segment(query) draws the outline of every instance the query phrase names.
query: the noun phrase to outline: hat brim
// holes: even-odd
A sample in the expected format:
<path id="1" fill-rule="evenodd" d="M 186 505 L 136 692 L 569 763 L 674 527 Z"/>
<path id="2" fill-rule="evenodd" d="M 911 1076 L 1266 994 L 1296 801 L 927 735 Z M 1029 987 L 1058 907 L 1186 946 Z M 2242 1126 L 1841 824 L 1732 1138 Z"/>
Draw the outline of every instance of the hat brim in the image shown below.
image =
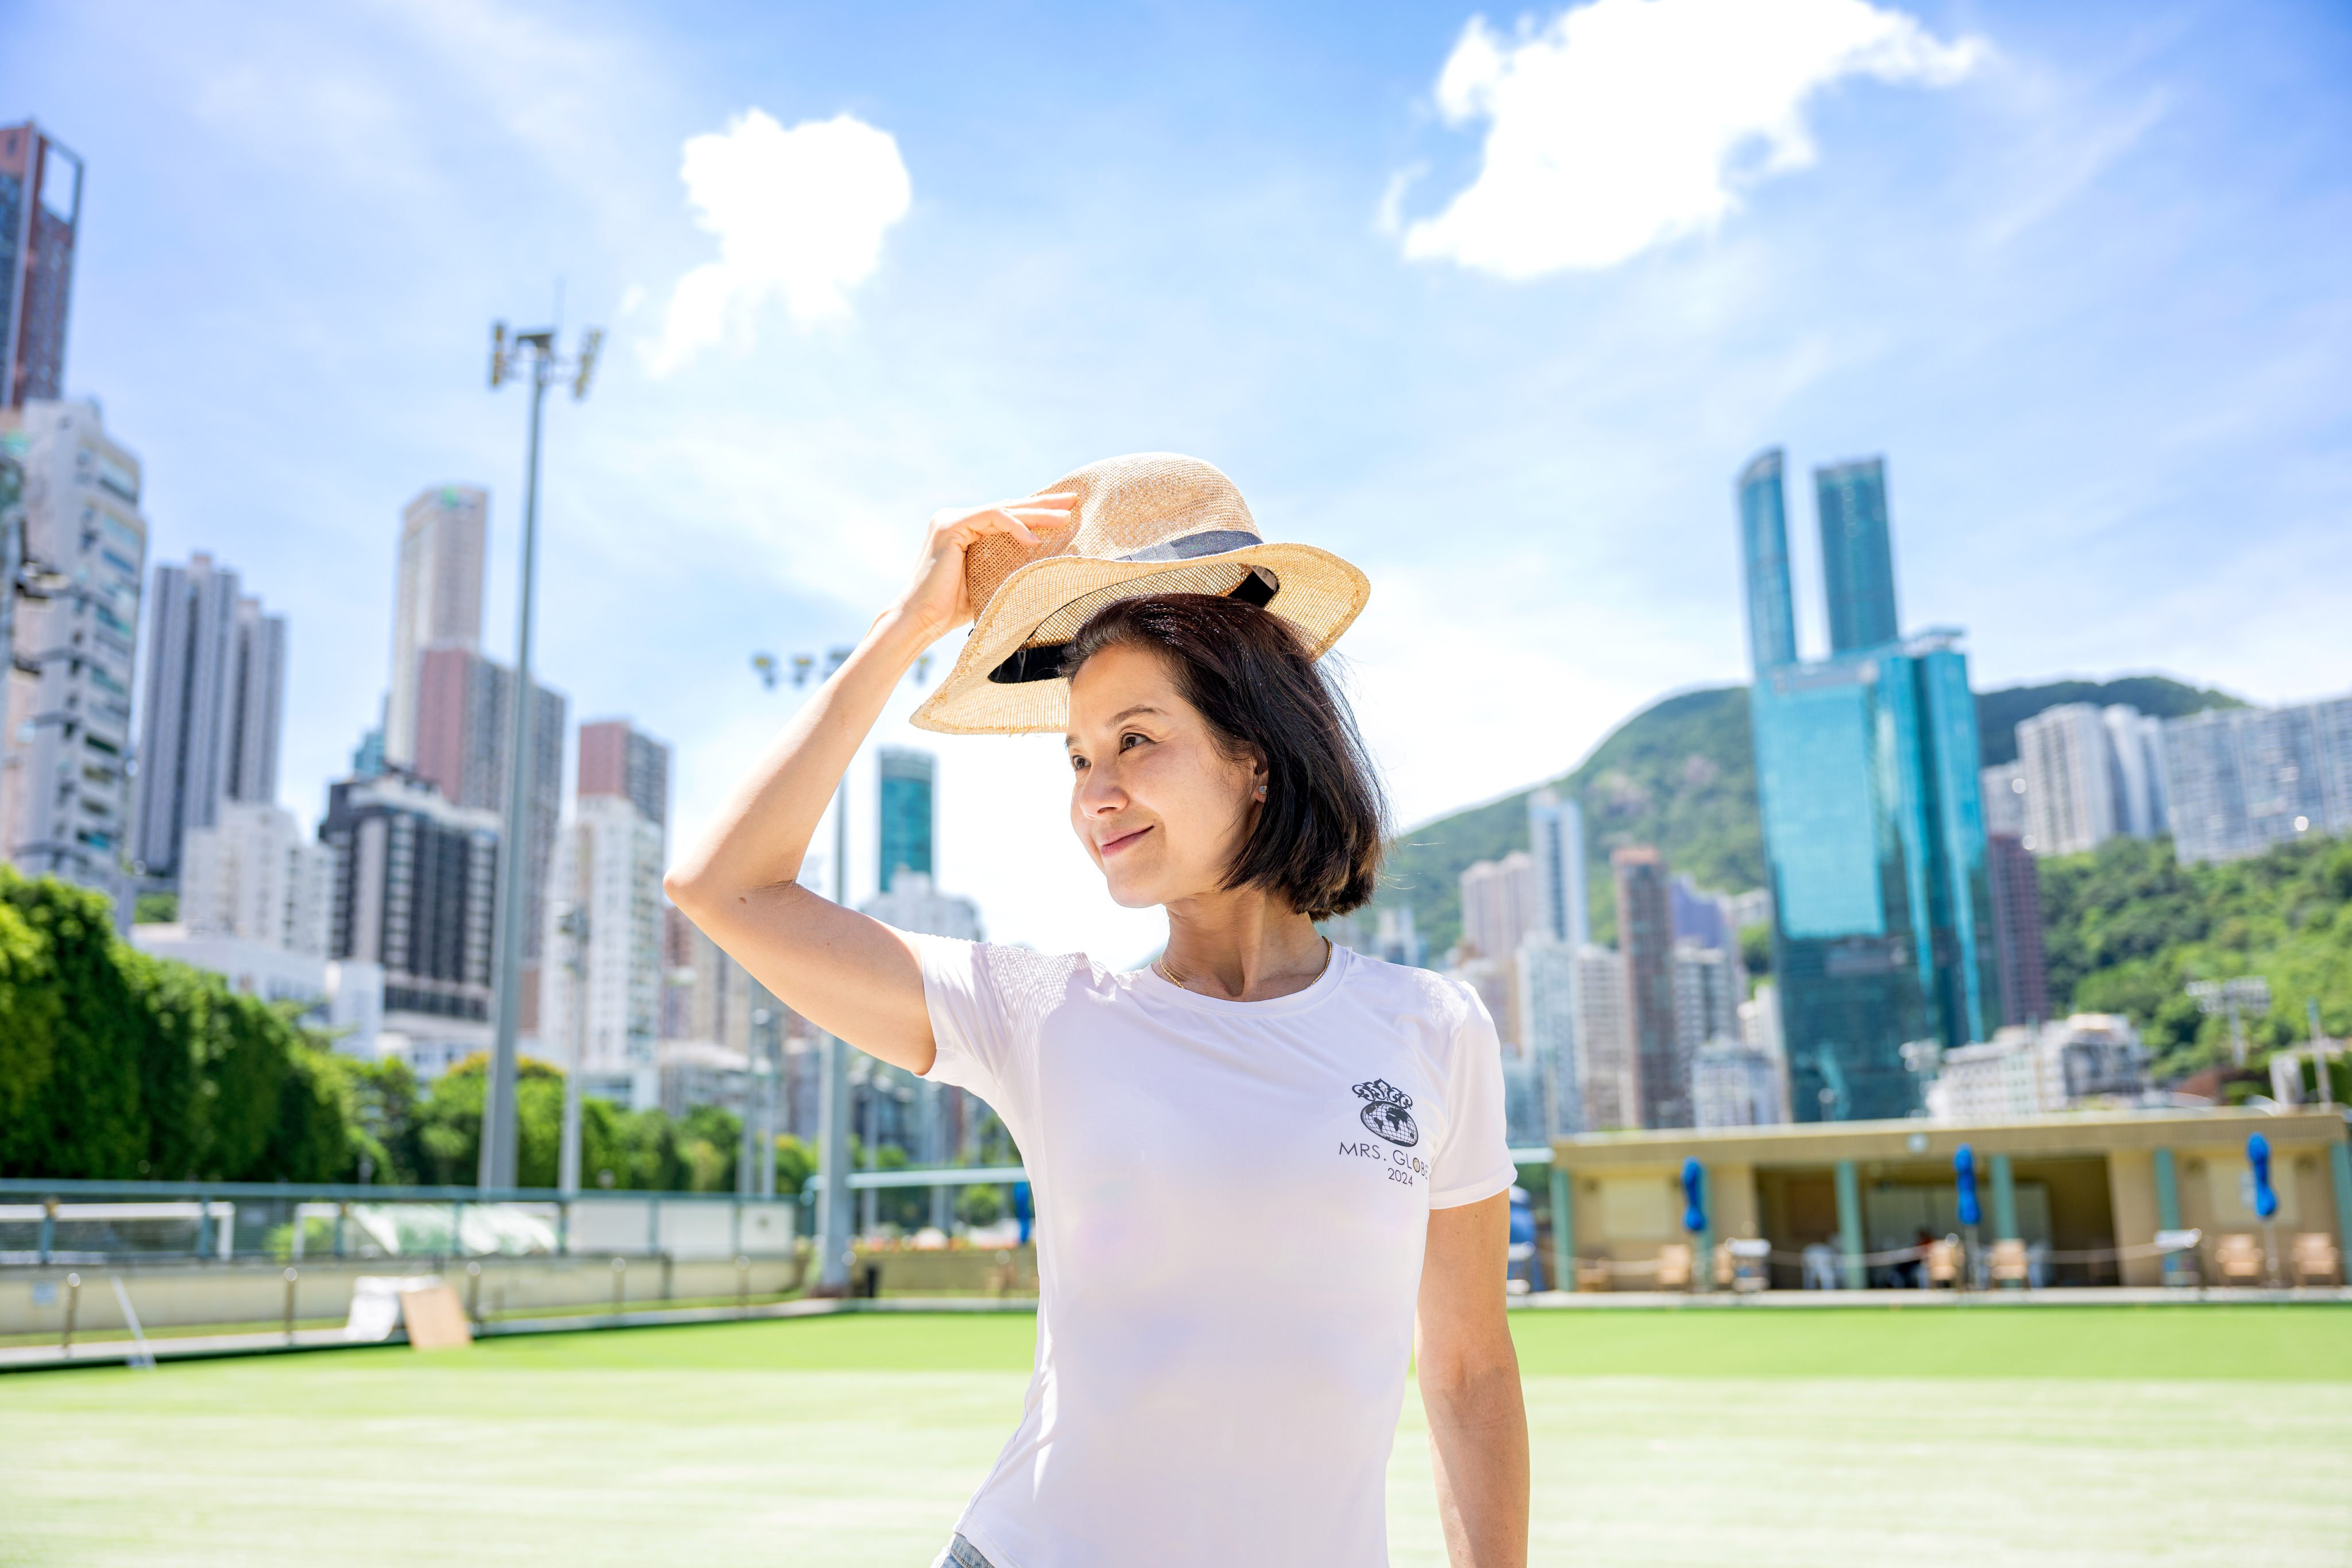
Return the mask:
<path id="1" fill-rule="evenodd" d="M 1275 591 L 1264 607 L 1297 628 L 1313 658 L 1320 658 L 1349 627 L 1369 599 L 1370 582 L 1355 566 L 1329 552 L 1294 542 L 1268 542 L 1230 552 L 1176 562 L 1124 562 L 1064 555 L 1032 562 L 1008 575 L 977 618 L 950 674 L 911 717 L 914 726 L 937 732 L 964 734 L 1063 731 L 1068 723 L 1068 679 L 1060 677 L 1001 683 L 989 677 L 1048 626 L 1064 634 L 1041 639 L 1046 645 L 1066 640 L 1083 620 L 1108 605 L 1157 594 L 1225 593 L 1257 567 L 1275 579 Z"/>

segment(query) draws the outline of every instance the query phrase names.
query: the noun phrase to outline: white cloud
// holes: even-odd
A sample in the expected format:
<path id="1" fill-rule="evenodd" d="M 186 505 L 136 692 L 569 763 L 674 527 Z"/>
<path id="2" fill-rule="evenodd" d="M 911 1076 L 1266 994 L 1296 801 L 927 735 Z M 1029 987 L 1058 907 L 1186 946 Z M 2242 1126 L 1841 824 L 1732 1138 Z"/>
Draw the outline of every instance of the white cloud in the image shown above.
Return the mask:
<path id="1" fill-rule="evenodd" d="M 894 137 L 847 114 L 785 129 L 765 112 L 754 109 L 732 121 L 725 133 L 698 135 L 685 142 L 680 174 L 699 226 L 718 237 L 719 258 L 687 272 L 671 295 L 661 337 L 648 356 L 653 374 L 665 375 L 699 350 L 734 337 L 748 342 L 756 308 L 780 296 L 796 323 L 804 326 L 848 312 L 848 290 L 876 271 L 884 234 L 909 209 L 910 178 Z"/>
<path id="2" fill-rule="evenodd" d="M 1488 121 L 1480 173 L 1439 215 L 1412 224 L 1403 236 L 1408 258 L 1445 259 L 1517 280 L 1560 269 L 1608 268 L 1666 240 L 1709 228 L 1737 205 L 1739 185 L 1811 164 L 1816 156 L 1802 114 L 1812 94 L 1847 76 L 1943 87 L 1969 74 L 1990 52 L 1979 39 L 1937 40 L 1908 16 L 1859 0 L 1597 0 L 1508 40 L 1474 16 L 1443 68 L 1434 96 L 1448 124 Z"/>

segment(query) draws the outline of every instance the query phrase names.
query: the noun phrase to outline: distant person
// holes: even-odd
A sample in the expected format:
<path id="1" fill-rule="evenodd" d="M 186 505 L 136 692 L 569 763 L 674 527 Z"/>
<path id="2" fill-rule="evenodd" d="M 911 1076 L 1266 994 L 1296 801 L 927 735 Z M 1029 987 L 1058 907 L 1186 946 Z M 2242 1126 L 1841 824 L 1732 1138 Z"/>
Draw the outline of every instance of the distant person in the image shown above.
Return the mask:
<path id="1" fill-rule="evenodd" d="M 1801 1253 L 1804 1289 L 1832 1290 L 1839 1289 L 1837 1251 L 1825 1240 L 1806 1245 Z"/>
<path id="2" fill-rule="evenodd" d="M 1517 1568 L 1526 1561 L 1529 1471 L 1524 1404 L 1505 1310 L 1510 1163 L 1496 1031 L 1468 986 L 1334 947 L 1314 925 L 1369 903 L 1387 835 L 1381 792 L 1347 709 L 1316 665 L 1367 598 L 1362 574 L 1322 550 L 1265 541 L 1230 480 L 1197 459 L 1152 455 L 1097 462 L 1024 499 L 935 513 L 910 585 L 792 723 L 666 882 L 678 906 L 788 1005 L 878 1058 L 982 1095 L 1013 1131 L 1037 1189 L 1039 1359 L 1023 1419 L 937 1562 L 961 1568 L 1363 1568 L 1387 1563 L 1384 1485 L 1409 1358 L 1417 1364 L 1448 1548 L 1455 1568 Z M 1072 773 L 1068 821 L 1117 905 L 1166 910 L 1166 947 L 1145 970 L 899 931 L 824 900 L 794 880 L 834 788 L 901 678 L 932 642 L 970 620 L 956 665 L 914 721 L 950 733 L 1059 733 Z"/>
<path id="3" fill-rule="evenodd" d="M 1923 1226 L 1916 1229 L 1914 1246 L 1916 1256 L 1906 1266 L 1912 1287 L 1924 1289 L 1929 1287 L 1929 1259 L 1937 1240 L 1932 1232 Z"/>

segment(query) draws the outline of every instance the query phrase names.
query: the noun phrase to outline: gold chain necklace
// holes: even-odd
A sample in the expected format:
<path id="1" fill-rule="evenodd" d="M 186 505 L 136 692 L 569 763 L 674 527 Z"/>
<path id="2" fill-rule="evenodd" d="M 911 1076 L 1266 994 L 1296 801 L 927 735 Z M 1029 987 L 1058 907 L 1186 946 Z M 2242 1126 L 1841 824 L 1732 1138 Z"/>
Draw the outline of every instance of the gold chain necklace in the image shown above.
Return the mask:
<path id="1" fill-rule="evenodd" d="M 1174 974 L 1165 963 L 1163 954 L 1151 960 L 1150 968 L 1170 984 L 1180 989 L 1190 989 L 1186 983 Z M 1319 982 L 1328 972 L 1335 956 L 1335 945 L 1328 936 L 1324 938 L 1326 944 L 1326 956 L 1314 979 L 1309 984 L 1309 987 Z"/>

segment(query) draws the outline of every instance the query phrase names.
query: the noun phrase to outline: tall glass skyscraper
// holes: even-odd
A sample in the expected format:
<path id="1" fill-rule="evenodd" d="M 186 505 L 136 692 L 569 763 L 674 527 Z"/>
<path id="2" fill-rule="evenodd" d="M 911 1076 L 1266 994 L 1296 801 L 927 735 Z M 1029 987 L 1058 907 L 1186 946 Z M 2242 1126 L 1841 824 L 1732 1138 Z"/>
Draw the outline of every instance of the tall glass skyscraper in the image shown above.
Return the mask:
<path id="1" fill-rule="evenodd" d="M 1755 457 L 1738 477 L 1737 491 L 1740 520 L 1752 664 L 1759 670 L 1793 663 L 1796 658 L 1785 508 L 1782 451 L 1775 447 Z"/>
<path id="2" fill-rule="evenodd" d="M 1774 969 L 1790 1073 L 1792 1110 L 1799 1120 L 1904 1118 L 1920 1107 L 1919 1083 L 1902 1059 L 1905 1043 L 1931 1039 L 1948 1048 L 1985 1038 L 2000 1019 L 2000 993 L 1978 770 L 1980 751 L 1966 660 L 1954 631 L 1895 639 L 1890 572 L 1878 615 L 1891 634 L 1813 664 L 1759 665 L 1750 696 L 1766 852 L 1774 901 Z M 1750 574 L 1749 603 L 1787 597 L 1787 585 Z M 1838 559 L 1826 560 L 1833 621 L 1841 595 Z M 1874 480 L 1880 537 L 1884 537 L 1883 486 Z M 1822 527 L 1826 541 L 1833 530 L 1826 500 Z M 1880 468 L 1876 462 L 1826 472 Z"/>
<path id="3" fill-rule="evenodd" d="M 933 851 L 936 817 L 935 758 L 929 752 L 883 747 L 877 753 L 879 778 L 878 889 L 887 893 L 898 871 L 912 871 L 929 878 L 935 876 Z"/>
<path id="4" fill-rule="evenodd" d="M 1868 458 L 1817 468 L 1814 479 L 1832 655 L 1880 647 L 1899 637 L 1883 459 Z"/>

